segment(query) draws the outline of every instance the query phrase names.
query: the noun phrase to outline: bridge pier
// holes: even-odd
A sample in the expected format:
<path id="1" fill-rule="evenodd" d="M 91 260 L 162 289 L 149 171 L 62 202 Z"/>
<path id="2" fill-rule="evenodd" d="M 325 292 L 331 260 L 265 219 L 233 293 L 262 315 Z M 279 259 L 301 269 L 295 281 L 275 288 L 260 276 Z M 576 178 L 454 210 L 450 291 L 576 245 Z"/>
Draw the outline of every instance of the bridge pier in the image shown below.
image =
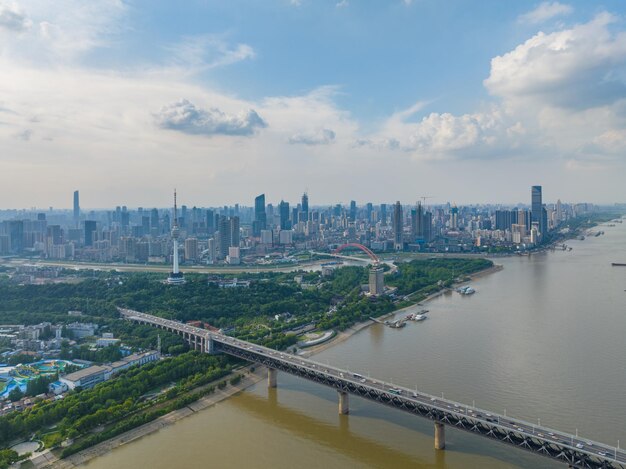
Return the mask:
<path id="1" fill-rule="evenodd" d="M 268 368 L 268 388 L 276 388 L 277 386 L 277 371 L 279 370 L 272 368 Z"/>
<path id="2" fill-rule="evenodd" d="M 435 439 L 434 446 L 436 450 L 441 450 L 445 449 L 445 425 L 440 422 L 435 422 Z"/>
<path id="3" fill-rule="evenodd" d="M 338 413 L 341 415 L 350 413 L 349 412 L 349 395 L 347 392 L 343 391 L 337 391 L 338 393 L 339 400 L 338 409 Z"/>

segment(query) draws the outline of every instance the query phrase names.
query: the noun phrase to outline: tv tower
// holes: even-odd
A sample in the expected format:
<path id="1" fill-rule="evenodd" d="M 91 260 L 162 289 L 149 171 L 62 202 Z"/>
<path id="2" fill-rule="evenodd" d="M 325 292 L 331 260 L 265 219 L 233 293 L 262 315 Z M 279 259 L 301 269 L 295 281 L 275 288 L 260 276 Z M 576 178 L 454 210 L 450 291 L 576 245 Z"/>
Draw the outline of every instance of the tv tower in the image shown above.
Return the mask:
<path id="1" fill-rule="evenodd" d="M 173 241 L 173 268 L 167 280 L 167 284 L 181 284 L 185 283 L 184 274 L 179 271 L 178 241 L 180 235 L 180 231 L 178 226 L 177 215 L 177 199 L 176 190 L 174 190 L 174 217 L 172 230 L 171 234 Z"/>

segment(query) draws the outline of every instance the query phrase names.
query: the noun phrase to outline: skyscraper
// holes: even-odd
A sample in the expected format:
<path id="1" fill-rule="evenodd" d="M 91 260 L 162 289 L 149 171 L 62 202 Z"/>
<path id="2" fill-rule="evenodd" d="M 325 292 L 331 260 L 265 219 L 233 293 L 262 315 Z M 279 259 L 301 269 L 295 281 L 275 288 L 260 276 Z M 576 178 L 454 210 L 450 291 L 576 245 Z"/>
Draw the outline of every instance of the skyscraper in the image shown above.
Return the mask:
<path id="1" fill-rule="evenodd" d="M 289 202 L 281 201 L 279 206 L 280 218 L 280 230 L 287 230 L 291 229 Z"/>
<path id="2" fill-rule="evenodd" d="M 84 225 L 84 246 L 93 246 L 94 237 L 94 233 L 96 230 L 96 221 L 90 220 L 85 220 Z"/>
<path id="3" fill-rule="evenodd" d="M 393 219 L 394 247 L 394 250 L 402 250 L 404 246 L 403 241 L 403 212 L 401 203 L 398 200 L 394 206 Z"/>
<path id="4" fill-rule="evenodd" d="M 352 200 L 350 203 L 350 207 L 349 214 L 350 221 L 354 221 L 356 220 L 356 216 L 357 210 L 356 201 Z"/>
<path id="5" fill-rule="evenodd" d="M 230 223 L 228 217 L 220 214 L 217 226 L 218 228 L 218 259 L 225 259 L 228 254 L 229 249 L 231 240 L 231 236 Z"/>
<path id="6" fill-rule="evenodd" d="M 73 214 L 74 224 L 76 228 L 79 228 L 80 211 L 79 198 L 79 191 L 75 189 L 73 196 Z"/>
<path id="7" fill-rule="evenodd" d="M 547 226 L 545 222 L 543 214 L 542 195 L 542 186 L 532 186 L 531 191 L 531 223 L 537 223 L 539 227 L 539 232 L 540 238 L 544 238 L 547 233 Z"/>
<path id="8" fill-rule="evenodd" d="M 261 194 L 255 198 L 255 208 L 253 226 L 253 236 L 258 237 L 260 236 L 261 231 L 267 229 L 267 217 L 265 203 L 265 194 Z"/>
<path id="9" fill-rule="evenodd" d="M 385 204 L 381 204 L 380 207 L 380 217 L 382 227 L 387 225 L 387 205 Z"/>
<path id="10" fill-rule="evenodd" d="M 458 227 L 458 208 L 455 203 L 455 205 L 450 209 L 450 228 L 455 231 Z"/>
<path id="11" fill-rule="evenodd" d="M 229 247 L 240 247 L 240 220 L 238 216 L 234 216 L 230 218 L 230 242 Z"/>
<path id="12" fill-rule="evenodd" d="M 301 221 L 308 221 L 309 210 L 308 195 L 306 192 L 302 195 L 301 206 L 301 211 L 303 215 L 303 220 Z"/>
<path id="13" fill-rule="evenodd" d="M 424 240 L 424 215 L 423 208 L 420 201 L 418 200 L 416 210 L 415 225 L 414 227 L 416 238 L 420 240 Z"/>
<path id="14" fill-rule="evenodd" d="M 173 241 L 173 268 L 171 273 L 167 280 L 167 284 L 181 284 L 185 283 L 185 281 L 183 273 L 179 271 L 178 239 L 180 235 L 180 231 L 178 225 L 177 210 L 176 189 L 174 192 L 174 209 L 173 226 L 171 234 Z"/>

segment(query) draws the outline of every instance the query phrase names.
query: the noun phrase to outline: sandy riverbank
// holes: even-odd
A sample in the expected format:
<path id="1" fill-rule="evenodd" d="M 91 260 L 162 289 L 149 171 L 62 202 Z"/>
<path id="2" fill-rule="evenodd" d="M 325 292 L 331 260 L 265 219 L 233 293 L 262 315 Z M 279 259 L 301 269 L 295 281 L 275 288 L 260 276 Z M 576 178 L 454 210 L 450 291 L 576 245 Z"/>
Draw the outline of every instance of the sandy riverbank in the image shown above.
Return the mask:
<path id="1" fill-rule="evenodd" d="M 368 320 L 358 323 L 343 331 L 335 335 L 335 337 L 322 344 L 308 348 L 300 354 L 305 357 L 310 357 L 326 349 L 344 341 L 350 337 L 366 328 L 376 324 L 373 320 Z M 495 273 L 503 269 L 502 265 L 495 264 L 491 267 L 468 275 L 466 276 L 471 280 Z M 415 304 L 392 311 L 376 318 L 383 321 L 388 318 L 412 308 L 414 308 Z M 424 304 L 450 291 L 450 289 L 445 288 L 433 293 L 422 300 L 418 304 Z M 452 286 L 455 287 L 468 282 L 464 281 Z"/>
<path id="2" fill-rule="evenodd" d="M 249 372 L 249 368 L 223 378 L 227 380 L 236 375 L 247 371 L 240 383 L 234 386 L 229 384 L 224 390 L 216 389 L 214 393 L 207 395 L 183 408 L 169 413 L 160 417 L 155 420 L 77 453 L 65 459 L 60 459 L 53 453 L 49 451 L 31 460 L 31 464 L 23 466 L 39 469 L 71 469 L 82 465 L 94 458 L 101 456 L 118 447 L 131 442 L 155 432 L 197 412 L 212 406 L 253 385 L 267 377 L 266 369 L 258 366 L 253 373 Z"/>

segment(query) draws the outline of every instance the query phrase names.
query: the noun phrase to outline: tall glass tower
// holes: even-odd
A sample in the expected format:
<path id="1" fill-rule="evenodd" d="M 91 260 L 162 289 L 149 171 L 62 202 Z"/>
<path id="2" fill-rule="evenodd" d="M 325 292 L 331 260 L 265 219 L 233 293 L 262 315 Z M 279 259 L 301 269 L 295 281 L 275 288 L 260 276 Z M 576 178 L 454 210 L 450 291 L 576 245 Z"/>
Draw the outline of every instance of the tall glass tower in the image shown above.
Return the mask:
<path id="1" fill-rule="evenodd" d="M 541 237 L 545 236 L 547 227 L 545 225 L 542 214 L 543 209 L 542 198 L 542 186 L 532 186 L 531 191 L 531 227 L 533 223 L 537 223 Z"/>

